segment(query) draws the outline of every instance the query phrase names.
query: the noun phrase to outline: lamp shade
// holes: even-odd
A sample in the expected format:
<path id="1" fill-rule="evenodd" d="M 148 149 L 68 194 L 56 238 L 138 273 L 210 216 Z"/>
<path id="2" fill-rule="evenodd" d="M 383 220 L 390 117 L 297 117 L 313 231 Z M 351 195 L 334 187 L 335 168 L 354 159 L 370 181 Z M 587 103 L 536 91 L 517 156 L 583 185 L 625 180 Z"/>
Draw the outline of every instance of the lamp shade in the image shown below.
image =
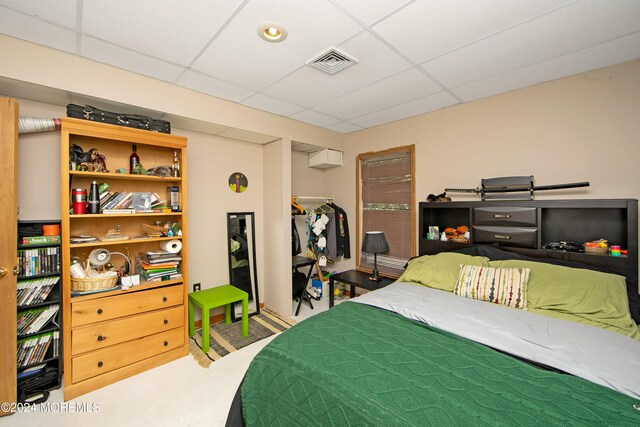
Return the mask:
<path id="1" fill-rule="evenodd" d="M 372 231 L 370 232 L 366 232 L 364 238 L 362 247 L 362 251 L 366 253 L 374 253 L 374 254 L 387 252 L 389 248 L 387 241 L 383 232 L 381 231 Z"/>

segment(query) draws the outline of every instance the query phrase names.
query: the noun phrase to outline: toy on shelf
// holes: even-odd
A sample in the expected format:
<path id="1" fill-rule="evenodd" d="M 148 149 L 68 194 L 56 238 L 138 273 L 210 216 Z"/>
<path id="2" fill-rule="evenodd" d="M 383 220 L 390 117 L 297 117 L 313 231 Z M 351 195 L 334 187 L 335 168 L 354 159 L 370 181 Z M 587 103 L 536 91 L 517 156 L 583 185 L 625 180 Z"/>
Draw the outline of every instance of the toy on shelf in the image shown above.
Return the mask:
<path id="1" fill-rule="evenodd" d="M 455 228 L 451 227 L 446 227 L 443 233 L 444 238 L 441 238 L 441 240 L 448 240 L 457 242 L 462 243 L 468 243 L 470 239 L 470 232 L 467 226 L 462 225 Z"/>
<path id="2" fill-rule="evenodd" d="M 585 242 L 584 247 L 586 253 L 605 254 L 609 252 L 609 247 L 607 239 L 600 239 L 595 241 Z"/>

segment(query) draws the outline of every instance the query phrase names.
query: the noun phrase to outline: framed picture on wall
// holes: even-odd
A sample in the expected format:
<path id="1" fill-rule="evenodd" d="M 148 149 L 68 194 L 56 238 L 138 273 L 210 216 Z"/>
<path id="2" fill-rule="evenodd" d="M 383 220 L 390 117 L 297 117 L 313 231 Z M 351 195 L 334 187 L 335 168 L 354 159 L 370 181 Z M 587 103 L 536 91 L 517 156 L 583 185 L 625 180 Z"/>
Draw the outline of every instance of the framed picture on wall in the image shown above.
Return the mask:
<path id="1" fill-rule="evenodd" d="M 246 176 L 242 173 L 238 172 L 235 172 L 230 175 L 228 182 L 230 189 L 235 193 L 242 193 L 247 189 L 248 185 L 248 180 Z"/>

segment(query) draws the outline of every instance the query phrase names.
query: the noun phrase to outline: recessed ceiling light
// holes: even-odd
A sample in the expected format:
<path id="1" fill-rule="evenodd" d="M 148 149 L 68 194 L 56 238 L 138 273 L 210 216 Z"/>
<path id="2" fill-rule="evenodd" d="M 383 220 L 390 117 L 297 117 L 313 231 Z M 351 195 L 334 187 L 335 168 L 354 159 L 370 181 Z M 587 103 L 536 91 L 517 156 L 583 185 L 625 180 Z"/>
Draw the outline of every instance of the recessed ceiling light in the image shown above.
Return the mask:
<path id="1" fill-rule="evenodd" d="M 269 42 L 282 42 L 287 38 L 288 34 L 287 30 L 281 25 L 277 23 L 273 22 L 266 22 L 259 25 L 257 30 L 258 35 L 263 39 Z"/>

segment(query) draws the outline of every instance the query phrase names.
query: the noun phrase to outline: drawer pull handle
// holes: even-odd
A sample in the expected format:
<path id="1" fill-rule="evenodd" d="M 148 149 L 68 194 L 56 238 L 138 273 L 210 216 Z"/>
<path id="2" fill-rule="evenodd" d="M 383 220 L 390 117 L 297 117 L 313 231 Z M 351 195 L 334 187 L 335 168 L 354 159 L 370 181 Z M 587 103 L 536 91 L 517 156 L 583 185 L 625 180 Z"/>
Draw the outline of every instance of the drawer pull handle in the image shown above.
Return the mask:
<path id="1" fill-rule="evenodd" d="M 510 240 L 511 238 L 511 236 L 507 235 L 501 235 L 495 234 L 497 235 L 492 236 L 496 239 L 506 240 Z"/>
<path id="2" fill-rule="evenodd" d="M 97 311 L 98 316 L 99 315 L 103 313 L 103 311 L 100 307 Z"/>
<path id="3" fill-rule="evenodd" d="M 164 341 L 164 345 L 165 347 L 168 346 L 168 341 Z"/>
<path id="4" fill-rule="evenodd" d="M 510 219 L 511 217 L 511 215 L 509 214 L 495 214 L 492 216 L 496 219 Z"/>
<path id="5" fill-rule="evenodd" d="M 101 361 L 99 361 L 97 365 L 99 368 L 103 366 L 103 362 Z"/>
<path id="6" fill-rule="evenodd" d="M 167 301 L 167 297 L 163 297 L 163 302 L 166 302 Z"/>
<path id="7" fill-rule="evenodd" d="M 165 325 L 169 323 L 168 319 L 164 319 L 164 323 Z"/>
<path id="8" fill-rule="evenodd" d="M 99 335 L 97 338 L 98 341 L 103 341 L 107 338 L 101 335 Z"/>

